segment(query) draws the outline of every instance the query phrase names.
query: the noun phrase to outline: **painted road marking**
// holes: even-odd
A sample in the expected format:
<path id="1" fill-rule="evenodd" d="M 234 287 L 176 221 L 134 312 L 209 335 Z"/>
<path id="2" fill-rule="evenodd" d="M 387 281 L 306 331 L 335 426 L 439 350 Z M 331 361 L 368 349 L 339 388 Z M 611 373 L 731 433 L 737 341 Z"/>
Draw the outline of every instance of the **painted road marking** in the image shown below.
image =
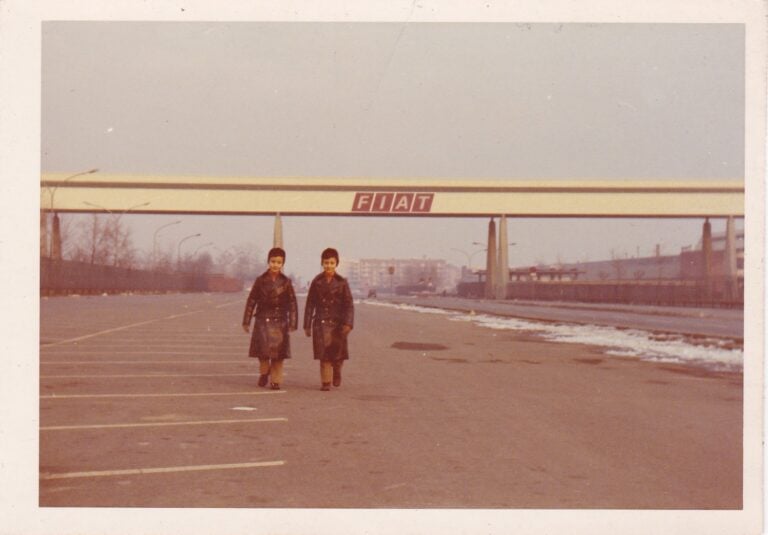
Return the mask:
<path id="1" fill-rule="evenodd" d="M 127 398 L 156 397 L 183 397 L 206 396 L 222 396 L 245 395 L 267 395 L 284 394 L 287 390 L 278 390 L 274 391 L 270 390 L 268 391 L 225 392 L 215 393 L 160 393 L 138 394 L 83 394 L 61 395 L 53 394 L 40 396 L 40 399 L 57 399 L 80 398 Z"/>
<path id="2" fill-rule="evenodd" d="M 40 362 L 41 365 L 79 365 L 102 364 L 191 364 L 227 364 L 236 363 L 250 365 L 254 365 L 258 364 L 258 359 L 250 359 L 247 361 L 243 359 L 237 360 L 168 360 L 164 361 L 152 360 L 138 360 L 116 361 L 93 360 L 83 361 L 50 361 Z"/>
<path id="3" fill-rule="evenodd" d="M 109 352 L 116 351 L 120 353 L 146 353 L 150 352 L 154 353 L 155 348 L 158 353 L 183 353 L 218 352 L 224 349 L 228 349 L 230 353 L 242 352 L 243 348 L 247 349 L 249 341 L 245 340 L 242 344 L 222 347 L 214 341 L 210 341 L 201 347 L 200 343 L 185 346 L 180 344 L 161 346 L 147 342 L 145 337 L 141 344 L 136 343 L 116 341 L 107 343 L 102 343 L 97 346 L 92 343 L 67 347 L 59 346 L 54 348 L 41 346 L 41 349 L 52 353 L 59 354 L 83 352 L 89 352 L 93 353 L 109 351 Z M 111 349 L 115 347 L 124 349 L 118 350 Z"/>
<path id="4" fill-rule="evenodd" d="M 194 339 L 197 338 L 211 337 L 224 340 L 229 339 L 234 335 L 240 336 L 244 335 L 239 320 L 225 324 L 216 326 L 210 329 L 204 326 L 191 329 L 180 329 L 174 328 L 174 325 L 158 325 L 155 330 L 152 326 L 143 328 L 141 333 L 153 339 L 162 340 L 170 340 L 179 335 L 183 335 Z M 65 336 L 73 330 L 82 327 L 82 322 L 66 328 L 59 328 L 45 323 L 46 328 L 43 334 L 50 337 Z M 115 335 L 115 339 L 126 339 L 130 338 L 130 333 L 120 333 Z M 102 323 L 100 326 L 106 329 L 111 327 L 120 326 Z M 202 312 L 203 310 L 189 311 L 182 313 L 184 314 Z M 191 322 L 184 325 L 196 325 Z M 158 317 L 154 320 L 162 319 L 162 317 Z"/>
<path id="5" fill-rule="evenodd" d="M 138 352 L 150 352 L 156 349 L 163 351 L 167 351 L 177 349 L 181 351 L 189 351 L 199 349 L 202 342 L 193 344 L 171 343 L 163 345 L 159 344 L 147 343 L 145 338 L 141 342 L 131 341 L 122 342 L 118 341 L 105 341 L 98 344 L 91 343 L 79 346 L 78 350 L 82 351 L 99 352 L 111 351 L 112 348 L 123 348 L 128 347 L 131 351 Z M 212 350 L 226 350 L 233 352 L 247 348 L 247 341 L 234 345 L 224 345 L 209 341 L 206 345 Z M 67 348 L 64 351 L 72 351 Z M 58 353 L 63 351 L 54 351 Z"/>
<path id="6" fill-rule="evenodd" d="M 232 301 L 215 306 L 216 309 L 234 305 L 235 304 L 240 304 L 243 302 L 239 300 L 237 301 Z"/>
<path id="7" fill-rule="evenodd" d="M 156 349 L 160 352 L 182 352 L 186 351 L 195 353 L 195 349 L 200 350 L 200 343 L 192 344 L 172 343 L 165 345 L 147 343 L 145 338 L 140 343 L 128 341 L 125 342 L 115 341 L 102 342 L 97 345 L 92 343 L 76 347 L 78 352 L 88 352 L 92 353 L 103 352 L 111 352 L 113 348 L 124 348 L 129 347 L 123 352 L 141 352 L 145 353 L 152 352 Z M 203 350 L 209 350 L 218 352 L 227 350 L 233 353 L 247 349 L 247 340 L 242 343 L 235 345 L 223 345 L 212 342 L 208 342 L 203 348 Z M 74 352 L 74 349 L 66 348 L 58 348 L 51 353 L 59 354 L 67 352 Z M 50 347 L 43 348 L 50 351 Z"/>
<path id="8" fill-rule="evenodd" d="M 230 373 L 226 374 L 117 374 L 113 375 L 107 374 L 64 375 L 50 375 L 40 376 L 41 379 L 83 378 L 149 378 L 188 377 L 221 377 L 242 376 L 246 373 Z"/>
<path id="9" fill-rule="evenodd" d="M 139 326 L 182 317 L 203 312 L 204 309 L 169 316 L 137 323 L 127 325 L 93 333 L 74 338 L 64 340 L 56 342 L 44 344 L 41 344 L 41 347 L 51 347 L 74 342 L 114 332 L 116 332 Z"/>
<path id="10" fill-rule="evenodd" d="M 175 333 L 171 336 L 162 337 L 154 337 L 144 332 L 140 333 L 141 338 L 137 337 L 139 333 L 123 333 L 128 336 L 119 336 L 115 334 L 105 339 L 90 340 L 87 344 L 88 347 L 111 345 L 124 345 L 129 344 L 147 346 L 157 346 L 195 345 L 204 341 L 210 341 L 210 345 L 222 345 L 230 347 L 237 347 L 244 344 L 248 345 L 248 340 L 247 336 L 242 330 L 225 337 L 209 336 L 203 336 L 193 337 L 186 333 Z M 42 343 L 54 342 L 57 340 L 53 337 L 44 337 L 40 339 Z"/>
<path id="11" fill-rule="evenodd" d="M 229 357 L 242 357 L 239 362 L 250 362 L 245 360 L 248 350 L 227 353 L 222 351 L 159 351 L 147 350 L 149 351 L 111 351 L 103 349 L 99 351 L 41 351 L 40 355 L 52 359 L 60 357 L 94 357 L 89 362 L 97 362 L 107 354 L 114 357 L 121 355 L 138 355 L 147 358 L 143 361 L 138 359 L 136 362 L 148 362 L 150 358 L 155 355 L 178 355 L 181 357 L 210 357 L 214 356 Z M 59 362 L 53 360 L 49 362 Z"/>
<path id="12" fill-rule="evenodd" d="M 168 473 L 194 471 L 231 469 L 282 466 L 287 462 L 282 461 L 271 461 L 244 463 L 209 465 L 199 465 L 155 468 L 146 468 L 115 470 L 82 472 L 74 472 L 54 474 L 42 474 L 39 479 L 46 480 L 74 478 L 115 476 L 128 475 L 139 475 L 159 473 Z"/>
<path id="13" fill-rule="evenodd" d="M 197 425 L 214 425 L 223 424 L 254 423 L 287 422 L 287 418 L 280 417 L 276 418 L 249 419 L 227 420 L 193 421 L 175 422 L 128 423 L 120 424 L 105 424 L 83 425 L 59 426 L 51 426 L 39 427 L 40 431 L 72 430 L 93 429 L 128 428 L 149 427 L 174 426 Z"/>
<path id="14" fill-rule="evenodd" d="M 193 339 L 210 337 L 218 339 L 231 339 L 232 336 L 244 336 L 239 321 L 217 326 L 210 330 L 200 328 L 189 330 L 176 329 L 171 325 L 160 326 L 156 330 L 151 327 L 142 330 L 142 334 L 149 338 L 163 340 L 170 340 L 177 336 L 185 336 Z M 44 335 L 50 337 L 63 336 L 75 329 L 82 326 L 82 323 L 75 324 L 69 327 L 63 328 L 58 328 L 46 323 L 46 331 Z M 115 335 L 115 339 L 129 339 L 130 335 L 127 332 Z"/>

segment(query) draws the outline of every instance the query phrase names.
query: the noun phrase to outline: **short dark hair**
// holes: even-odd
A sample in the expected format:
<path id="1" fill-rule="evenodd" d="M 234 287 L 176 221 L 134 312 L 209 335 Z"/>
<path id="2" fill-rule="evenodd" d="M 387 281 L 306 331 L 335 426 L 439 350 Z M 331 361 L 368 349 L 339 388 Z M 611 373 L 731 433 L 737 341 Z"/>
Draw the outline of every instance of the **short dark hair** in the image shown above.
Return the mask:
<path id="1" fill-rule="evenodd" d="M 337 250 L 333 248 L 327 248 L 322 252 L 321 257 L 321 261 L 327 259 L 331 258 L 335 258 L 337 262 L 338 265 L 339 261 L 339 255 Z"/>
<path id="2" fill-rule="evenodd" d="M 268 254 L 268 260 L 274 257 L 282 257 L 285 262 L 286 255 L 285 251 L 281 248 L 279 247 L 275 247 L 271 249 L 270 250 Z"/>

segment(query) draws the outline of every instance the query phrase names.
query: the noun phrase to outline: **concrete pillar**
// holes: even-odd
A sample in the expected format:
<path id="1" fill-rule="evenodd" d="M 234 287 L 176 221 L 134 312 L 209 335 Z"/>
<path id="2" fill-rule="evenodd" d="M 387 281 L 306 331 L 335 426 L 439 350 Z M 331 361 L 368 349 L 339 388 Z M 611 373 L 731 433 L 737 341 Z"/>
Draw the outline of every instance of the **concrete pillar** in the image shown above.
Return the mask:
<path id="1" fill-rule="evenodd" d="M 283 235 L 281 218 L 279 213 L 276 213 L 274 224 L 273 247 L 283 248 Z"/>
<path id="2" fill-rule="evenodd" d="M 493 299 L 496 294 L 495 290 L 497 279 L 496 275 L 497 271 L 498 262 L 496 250 L 496 238 L 495 223 L 492 217 L 489 223 L 486 268 L 486 276 L 484 296 L 488 299 Z"/>
<path id="3" fill-rule="evenodd" d="M 712 297 L 712 242 L 711 225 L 707 217 L 703 225 L 702 236 L 702 266 L 704 286 L 704 297 L 708 302 Z"/>
<path id="4" fill-rule="evenodd" d="M 61 250 L 61 241 L 60 222 L 58 214 L 54 213 L 52 225 L 51 255 L 51 259 L 56 260 L 60 260 L 62 251 Z"/>
<path id="5" fill-rule="evenodd" d="M 499 246 L 498 257 L 499 267 L 497 277 L 498 283 L 496 299 L 506 299 L 507 295 L 507 285 L 509 281 L 509 263 L 508 252 L 509 250 L 507 234 L 507 223 L 506 216 L 502 214 L 499 224 Z"/>
<path id="6" fill-rule="evenodd" d="M 724 257 L 724 264 L 723 269 L 725 280 L 726 298 L 732 300 L 736 298 L 737 288 L 738 283 L 736 246 L 734 217 L 729 215 L 726 222 L 726 235 Z"/>
<path id="7" fill-rule="evenodd" d="M 49 257 L 48 229 L 47 220 L 47 212 L 40 210 L 40 258 Z"/>

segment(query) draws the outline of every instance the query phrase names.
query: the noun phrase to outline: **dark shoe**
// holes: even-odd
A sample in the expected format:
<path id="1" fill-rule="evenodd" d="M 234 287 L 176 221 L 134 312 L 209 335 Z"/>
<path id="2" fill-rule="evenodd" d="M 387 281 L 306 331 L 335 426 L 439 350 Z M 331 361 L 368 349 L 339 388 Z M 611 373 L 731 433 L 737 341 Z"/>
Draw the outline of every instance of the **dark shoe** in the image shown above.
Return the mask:
<path id="1" fill-rule="evenodd" d="M 280 390 L 280 385 L 276 383 L 271 383 L 270 388 L 273 390 Z"/>
<path id="2" fill-rule="evenodd" d="M 341 373 L 340 369 L 338 369 L 334 368 L 333 373 L 333 386 L 338 388 L 341 384 Z"/>
<path id="3" fill-rule="evenodd" d="M 330 389 L 330 383 L 322 383 L 321 390 L 324 391 L 329 391 Z"/>
<path id="4" fill-rule="evenodd" d="M 263 387 L 267 385 L 268 379 L 268 374 L 261 374 L 258 381 L 258 386 Z"/>

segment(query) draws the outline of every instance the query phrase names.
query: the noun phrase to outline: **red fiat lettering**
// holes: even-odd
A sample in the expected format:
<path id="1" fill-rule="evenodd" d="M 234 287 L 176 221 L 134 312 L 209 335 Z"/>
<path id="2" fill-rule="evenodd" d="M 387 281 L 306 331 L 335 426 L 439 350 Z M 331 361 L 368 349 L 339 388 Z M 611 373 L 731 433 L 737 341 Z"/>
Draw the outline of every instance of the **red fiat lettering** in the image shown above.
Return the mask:
<path id="1" fill-rule="evenodd" d="M 433 193 L 419 193 L 415 195 L 415 197 L 412 212 L 430 212 L 434 195 Z"/>
<path id="2" fill-rule="evenodd" d="M 404 213 L 423 213 L 430 212 L 433 203 L 434 193 L 396 192 L 356 192 L 353 203 L 351 212 L 381 212 Z"/>
<path id="3" fill-rule="evenodd" d="M 392 212 L 410 212 L 413 205 L 414 195 L 413 193 L 397 193 L 394 197 Z"/>
<path id="4" fill-rule="evenodd" d="M 387 212 L 391 211 L 393 201 L 394 197 L 394 193 L 376 193 L 374 199 L 372 211 L 377 212 Z"/>
<path id="5" fill-rule="evenodd" d="M 352 211 L 370 211 L 373 200 L 374 195 L 371 193 L 357 192 L 353 204 Z"/>

